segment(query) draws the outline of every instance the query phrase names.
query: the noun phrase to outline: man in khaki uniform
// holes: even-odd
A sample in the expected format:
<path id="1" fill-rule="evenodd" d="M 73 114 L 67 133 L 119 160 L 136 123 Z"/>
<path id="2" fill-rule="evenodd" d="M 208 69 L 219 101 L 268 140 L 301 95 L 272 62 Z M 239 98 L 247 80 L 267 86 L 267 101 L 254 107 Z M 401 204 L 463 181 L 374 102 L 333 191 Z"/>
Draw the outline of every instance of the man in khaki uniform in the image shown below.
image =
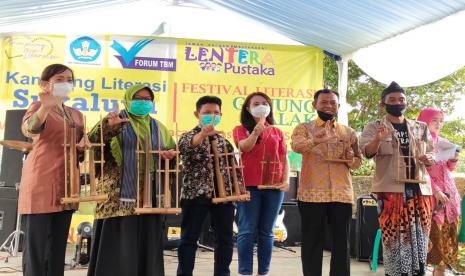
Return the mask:
<path id="1" fill-rule="evenodd" d="M 432 140 L 426 124 L 405 118 L 404 113 L 407 107 L 407 99 L 404 89 L 393 81 L 381 94 L 381 105 L 387 113 L 386 117 L 366 125 L 359 144 L 365 157 L 375 159 L 375 172 L 372 189 L 378 198 L 379 214 L 379 222 L 382 233 L 384 260 L 386 275 L 392 276 L 411 275 L 424 275 L 426 268 L 426 260 L 431 217 L 431 185 L 425 166 L 431 165 L 433 161 L 432 148 Z M 423 180 L 418 183 L 406 179 L 414 179 Z"/>

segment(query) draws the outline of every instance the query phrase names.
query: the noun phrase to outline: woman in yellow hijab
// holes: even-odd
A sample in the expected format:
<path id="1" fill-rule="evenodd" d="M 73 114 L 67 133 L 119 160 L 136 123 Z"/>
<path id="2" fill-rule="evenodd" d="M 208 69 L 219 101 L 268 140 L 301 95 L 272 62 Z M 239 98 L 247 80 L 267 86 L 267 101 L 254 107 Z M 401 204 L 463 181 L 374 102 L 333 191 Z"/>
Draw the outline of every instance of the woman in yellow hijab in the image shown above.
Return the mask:
<path id="1" fill-rule="evenodd" d="M 98 188 L 101 192 L 109 195 L 109 199 L 105 202 L 97 203 L 94 226 L 94 239 L 92 243 L 91 258 L 89 265 L 88 276 L 103 276 L 107 275 L 130 276 L 163 276 L 164 272 L 162 239 L 163 235 L 162 227 L 163 219 L 162 215 L 134 215 L 137 191 L 137 174 L 143 174 L 145 165 L 141 165 L 138 172 L 136 156 L 137 140 L 143 147 L 146 137 L 150 137 L 152 149 L 162 149 L 161 158 L 170 159 L 174 157 L 175 142 L 164 125 L 150 116 L 153 107 L 154 93 L 150 88 L 144 85 L 134 85 L 125 91 L 125 109 L 121 111 L 117 110 L 107 115 L 103 120 L 103 138 L 105 143 L 104 152 L 105 163 L 103 175 L 99 173 Z M 89 134 L 90 142 L 98 142 L 100 135 L 100 127 L 98 123 Z M 155 173 L 155 165 L 158 160 L 156 156 L 149 164 L 151 173 Z M 96 155 L 102 154 L 98 151 Z"/>

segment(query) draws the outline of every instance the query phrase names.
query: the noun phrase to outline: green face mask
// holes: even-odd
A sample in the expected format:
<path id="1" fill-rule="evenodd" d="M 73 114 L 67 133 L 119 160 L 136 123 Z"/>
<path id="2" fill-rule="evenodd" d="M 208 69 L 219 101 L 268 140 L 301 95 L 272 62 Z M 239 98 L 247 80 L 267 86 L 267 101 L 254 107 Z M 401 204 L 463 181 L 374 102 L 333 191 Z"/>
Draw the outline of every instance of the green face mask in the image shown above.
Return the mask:
<path id="1" fill-rule="evenodd" d="M 129 112 L 134 115 L 139 116 L 143 116 L 148 115 L 153 108 L 154 107 L 154 103 L 150 101 L 138 100 L 132 100 L 130 106 Z"/>
<path id="2" fill-rule="evenodd" d="M 201 115 L 201 122 L 202 126 L 210 125 L 212 123 L 214 115 L 212 114 L 205 114 Z M 220 115 L 216 115 L 215 120 L 213 124 L 216 126 L 220 123 L 221 116 Z"/>

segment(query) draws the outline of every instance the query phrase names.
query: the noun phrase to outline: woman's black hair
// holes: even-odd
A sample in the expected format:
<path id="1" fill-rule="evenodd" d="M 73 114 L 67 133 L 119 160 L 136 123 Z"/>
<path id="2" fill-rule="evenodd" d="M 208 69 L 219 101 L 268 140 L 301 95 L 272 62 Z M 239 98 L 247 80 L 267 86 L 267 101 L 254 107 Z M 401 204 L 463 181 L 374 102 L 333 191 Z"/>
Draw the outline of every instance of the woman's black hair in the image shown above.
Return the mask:
<path id="1" fill-rule="evenodd" d="M 49 65 L 42 71 L 41 78 L 42 81 L 49 81 L 54 75 L 59 74 L 67 70 L 69 70 L 71 73 L 73 81 L 74 81 L 74 73 L 72 69 L 65 65 L 61 64 L 52 64 L 50 65 Z"/>

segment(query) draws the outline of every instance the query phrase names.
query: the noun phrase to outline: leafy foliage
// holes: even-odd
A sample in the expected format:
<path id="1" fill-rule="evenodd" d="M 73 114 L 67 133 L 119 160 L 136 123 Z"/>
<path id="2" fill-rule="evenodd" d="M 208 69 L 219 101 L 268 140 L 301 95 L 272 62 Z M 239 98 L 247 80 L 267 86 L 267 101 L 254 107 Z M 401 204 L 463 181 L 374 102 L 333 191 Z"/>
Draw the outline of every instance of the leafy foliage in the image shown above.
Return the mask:
<path id="1" fill-rule="evenodd" d="M 351 107 L 349 114 L 349 125 L 357 131 L 362 131 L 364 126 L 368 123 L 384 116 L 384 111 L 380 109 L 380 95 L 385 86 L 370 77 L 366 74 L 353 62 L 349 61 L 347 102 Z M 416 118 L 423 107 L 435 107 L 441 109 L 447 114 L 454 112 L 454 103 L 463 95 L 465 95 L 465 67 L 460 70 L 440 80 L 422 86 L 407 88 L 408 102 L 408 108 L 406 116 L 409 118 Z M 465 149 L 465 124 L 463 118 L 458 119 L 446 122 L 441 132 L 441 136 L 445 137 Z M 325 86 L 337 91 L 338 74 L 336 62 L 329 57 L 325 57 L 324 64 L 324 80 Z M 461 166 L 460 161 L 458 171 L 465 172 L 465 165 Z"/>
<path id="2" fill-rule="evenodd" d="M 374 164 L 373 160 L 364 158 L 363 160 L 362 158 L 362 163 L 360 167 L 359 168 L 352 171 L 351 172 L 352 175 L 355 176 L 369 176 L 373 175 L 374 169 Z"/>

